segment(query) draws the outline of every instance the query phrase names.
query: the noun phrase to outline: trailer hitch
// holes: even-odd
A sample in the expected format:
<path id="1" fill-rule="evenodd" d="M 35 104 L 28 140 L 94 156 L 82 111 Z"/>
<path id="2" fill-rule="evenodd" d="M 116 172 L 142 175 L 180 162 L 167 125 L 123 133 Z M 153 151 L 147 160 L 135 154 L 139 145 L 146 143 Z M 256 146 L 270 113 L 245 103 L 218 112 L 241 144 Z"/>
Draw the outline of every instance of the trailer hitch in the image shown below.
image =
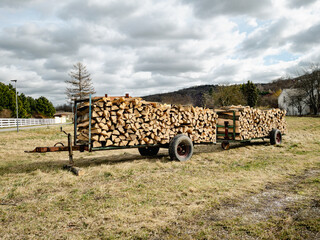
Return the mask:
<path id="1" fill-rule="evenodd" d="M 88 151 L 89 149 L 87 145 L 78 145 L 72 146 L 72 136 L 71 134 L 64 131 L 61 126 L 60 131 L 66 134 L 68 139 L 68 144 L 66 147 L 62 142 L 58 142 L 52 147 L 37 147 L 32 151 L 24 151 L 27 153 L 42 153 L 51 152 L 68 151 L 69 153 L 69 165 L 72 166 L 74 165 L 73 156 L 73 151 L 77 151 L 84 152 L 85 150 Z"/>

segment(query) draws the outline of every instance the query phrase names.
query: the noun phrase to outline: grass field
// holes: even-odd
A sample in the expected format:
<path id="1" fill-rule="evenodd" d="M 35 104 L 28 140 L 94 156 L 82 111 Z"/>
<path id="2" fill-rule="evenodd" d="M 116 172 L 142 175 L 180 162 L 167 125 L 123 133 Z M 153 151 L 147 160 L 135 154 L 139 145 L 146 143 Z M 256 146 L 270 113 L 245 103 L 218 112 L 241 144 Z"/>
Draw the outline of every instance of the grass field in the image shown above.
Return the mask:
<path id="1" fill-rule="evenodd" d="M 273 147 L 267 142 L 258 141 L 247 145 L 233 144 L 229 151 L 224 151 L 218 146 L 197 146 L 191 160 L 183 163 L 170 161 L 166 149 L 160 151 L 157 157 L 144 158 L 139 155 L 137 149 L 106 151 L 91 153 L 75 153 L 75 164 L 86 172 L 83 176 L 77 177 L 61 168 L 68 160 L 67 153 L 26 154 L 23 150 L 31 150 L 37 146 L 50 146 L 59 141 L 66 142 L 66 136 L 55 127 L 27 130 L 16 132 L 0 133 L 0 239 L 320 239 L 320 118 L 300 118 L 288 117 L 288 133 L 283 139 L 283 144 Z M 72 132 L 72 126 L 66 126 L 65 131 Z"/>

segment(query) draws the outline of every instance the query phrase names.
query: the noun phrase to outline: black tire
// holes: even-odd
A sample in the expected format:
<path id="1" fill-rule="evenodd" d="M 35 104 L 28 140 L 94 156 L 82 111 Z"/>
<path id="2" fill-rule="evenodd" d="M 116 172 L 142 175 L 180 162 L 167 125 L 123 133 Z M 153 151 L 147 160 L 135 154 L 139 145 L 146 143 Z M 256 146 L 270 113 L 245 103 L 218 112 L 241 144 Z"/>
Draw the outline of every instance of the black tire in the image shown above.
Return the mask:
<path id="1" fill-rule="evenodd" d="M 281 144 L 282 140 L 282 135 L 280 131 L 281 130 L 276 129 L 273 129 L 270 134 L 270 144 L 273 145 L 277 145 Z"/>
<path id="2" fill-rule="evenodd" d="M 191 140 L 188 136 L 182 134 L 178 134 L 170 141 L 169 146 L 169 153 L 171 160 L 187 161 L 188 160 L 192 157 L 193 153 L 193 144 Z"/>
<path id="3" fill-rule="evenodd" d="M 141 155 L 142 156 L 154 156 L 158 154 L 160 147 L 156 146 L 148 146 L 150 147 L 146 147 L 138 148 L 139 152 Z"/>
<path id="4" fill-rule="evenodd" d="M 222 149 L 225 150 L 229 150 L 230 146 L 230 143 L 227 141 L 223 141 L 221 144 Z"/>

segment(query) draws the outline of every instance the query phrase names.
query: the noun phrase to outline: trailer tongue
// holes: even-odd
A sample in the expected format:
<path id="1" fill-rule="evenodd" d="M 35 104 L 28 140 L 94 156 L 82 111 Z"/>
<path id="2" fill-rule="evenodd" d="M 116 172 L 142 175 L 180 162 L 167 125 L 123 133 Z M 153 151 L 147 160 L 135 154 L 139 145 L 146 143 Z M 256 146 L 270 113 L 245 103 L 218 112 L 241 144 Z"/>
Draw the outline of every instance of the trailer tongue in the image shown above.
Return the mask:
<path id="1" fill-rule="evenodd" d="M 63 128 L 61 126 L 60 130 L 66 134 L 68 138 L 68 146 L 64 146 L 64 144 L 60 142 L 56 143 L 53 147 L 37 147 L 32 151 L 24 151 L 27 153 L 40 153 L 53 152 L 68 151 L 69 153 L 69 166 L 73 166 L 74 165 L 73 156 L 73 151 L 81 151 L 79 152 L 89 151 L 89 146 L 87 145 L 72 145 L 72 137 L 70 133 L 67 133 L 61 129 Z M 62 146 L 57 146 L 57 145 L 61 145 Z"/>

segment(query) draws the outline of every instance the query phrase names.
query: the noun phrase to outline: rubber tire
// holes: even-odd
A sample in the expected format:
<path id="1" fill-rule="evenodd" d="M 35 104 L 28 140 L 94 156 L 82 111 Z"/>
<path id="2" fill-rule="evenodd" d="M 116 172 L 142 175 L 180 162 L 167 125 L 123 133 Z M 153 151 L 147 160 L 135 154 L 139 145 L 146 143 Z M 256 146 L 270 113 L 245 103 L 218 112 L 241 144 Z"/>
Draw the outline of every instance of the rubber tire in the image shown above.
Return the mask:
<path id="1" fill-rule="evenodd" d="M 270 133 L 270 144 L 273 145 L 277 145 L 281 144 L 282 140 L 282 135 L 280 131 L 281 130 L 275 129 L 273 129 Z M 281 137 L 280 138 L 280 140 L 277 139 L 277 136 Z"/>
<path id="2" fill-rule="evenodd" d="M 190 138 L 187 136 L 183 134 L 178 134 L 170 141 L 169 146 L 169 153 L 171 160 L 187 161 L 188 160 L 192 157 L 193 153 L 193 144 Z M 178 147 L 181 143 L 182 144 L 188 148 L 188 152 L 186 155 L 182 155 L 178 153 Z"/>
<path id="3" fill-rule="evenodd" d="M 154 156 L 158 154 L 160 147 L 156 146 L 148 146 L 150 147 L 146 147 L 138 148 L 139 152 L 141 156 Z"/>
<path id="4" fill-rule="evenodd" d="M 230 143 L 227 141 L 223 141 L 221 144 L 222 149 L 225 150 L 229 150 L 230 146 Z"/>

